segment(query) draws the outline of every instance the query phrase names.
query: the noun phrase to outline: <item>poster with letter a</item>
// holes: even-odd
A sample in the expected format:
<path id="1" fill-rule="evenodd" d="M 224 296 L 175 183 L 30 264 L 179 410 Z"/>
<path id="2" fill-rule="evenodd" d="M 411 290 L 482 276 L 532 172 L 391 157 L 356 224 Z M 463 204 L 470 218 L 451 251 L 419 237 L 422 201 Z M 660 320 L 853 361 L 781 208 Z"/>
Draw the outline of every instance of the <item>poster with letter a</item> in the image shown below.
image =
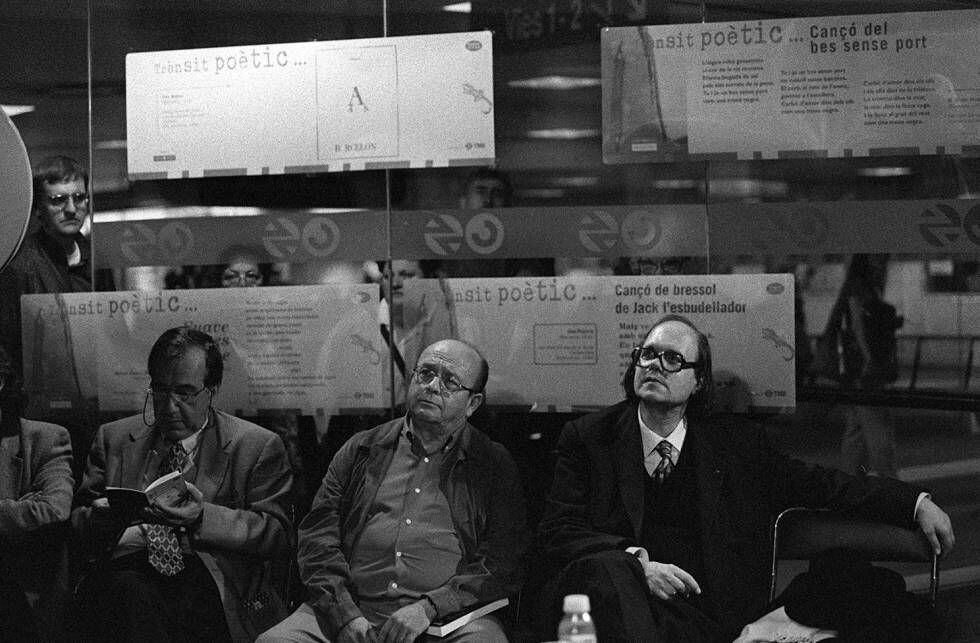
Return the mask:
<path id="1" fill-rule="evenodd" d="M 223 355 L 224 377 L 215 398 L 215 406 L 231 412 L 294 409 L 310 414 L 317 410 L 384 408 L 388 401 L 382 399 L 383 360 L 387 350 L 377 328 L 378 287 L 374 284 L 341 284 L 316 286 L 182 290 L 153 292 L 127 291 L 24 296 L 22 310 L 25 365 L 25 385 L 33 412 L 43 414 L 53 409 L 75 409 L 94 401 L 101 412 L 130 412 L 142 409 L 148 384 L 147 358 L 154 342 L 167 329 L 182 326 L 208 333 Z"/>
<path id="2" fill-rule="evenodd" d="M 980 43 L 980 10 L 855 15 L 737 22 L 607 28 L 602 31 L 603 157 L 607 164 L 703 159 L 737 160 L 946 154 L 980 156 L 980 87 L 975 56 Z"/>
<path id="3" fill-rule="evenodd" d="M 423 346 L 449 336 L 470 342 L 483 352 L 491 368 L 487 389 L 489 404 L 527 407 L 540 410 L 593 408 L 614 403 L 624 398 L 621 383 L 634 346 L 641 344 L 652 324 L 665 314 L 685 315 L 707 335 L 712 349 L 716 409 L 736 411 L 774 411 L 795 406 L 794 296 L 792 274 L 759 275 L 568 277 L 420 280 L 406 281 L 403 288 L 406 326 L 410 336 L 425 336 L 404 356 L 410 369 Z"/>
<path id="4" fill-rule="evenodd" d="M 494 163 L 494 104 L 491 32 L 479 32 L 131 53 L 126 56 L 126 83 L 128 170 L 131 180 L 219 176 L 350 171 L 367 169 L 485 165 Z"/>

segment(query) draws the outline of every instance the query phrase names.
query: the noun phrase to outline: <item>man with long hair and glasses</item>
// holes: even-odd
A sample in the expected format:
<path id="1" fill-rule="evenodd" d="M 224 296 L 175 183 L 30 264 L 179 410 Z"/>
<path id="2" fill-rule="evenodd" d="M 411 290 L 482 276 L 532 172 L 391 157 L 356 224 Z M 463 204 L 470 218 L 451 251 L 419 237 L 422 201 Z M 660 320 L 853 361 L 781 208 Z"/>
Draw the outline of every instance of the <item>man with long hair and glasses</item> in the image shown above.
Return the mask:
<path id="1" fill-rule="evenodd" d="M 771 518 L 790 506 L 827 508 L 901 526 L 917 524 L 936 552 L 946 555 L 954 543 L 950 518 L 922 491 L 895 480 L 864 480 L 789 458 L 770 448 L 763 429 L 731 416 L 709 417 L 713 385 L 711 349 L 707 336 L 685 317 L 668 315 L 658 320 L 633 352 L 622 382 L 626 400 L 568 423 L 559 438 L 553 484 L 539 528 L 539 539 L 557 575 L 546 592 L 546 630 L 553 633 L 562 594 L 588 593 L 598 633 L 607 641 L 732 641 L 749 621 L 765 614 L 768 591 Z M 763 640 L 817 640 L 831 634 L 812 625 L 808 629 L 786 618 L 785 611 L 772 618 L 785 628 L 784 637 Z"/>
<path id="2" fill-rule="evenodd" d="M 484 400 L 488 363 L 473 346 L 457 340 L 441 340 L 423 349 L 409 381 L 405 416 L 354 435 L 333 458 L 309 513 L 299 526 L 298 569 L 308 592 L 308 602 L 258 640 L 267 643 L 286 641 L 373 641 L 410 642 L 418 640 L 435 618 L 516 593 L 520 586 L 524 553 L 528 544 L 523 496 L 516 465 L 506 450 L 467 422 Z M 445 641 L 507 641 L 501 622 L 490 613 L 449 634 Z"/>
<path id="3" fill-rule="evenodd" d="M 276 434 L 212 407 L 224 375 L 222 355 L 212 336 L 183 326 L 165 331 L 153 345 L 148 360 L 149 383 L 142 413 L 101 426 L 92 445 L 72 516 L 73 527 L 91 547 L 96 564 L 81 586 L 82 614 L 87 634 L 100 641 L 248 641 L 286 615 L 274 573 L 285 568 L 293 546 L 290 508 L 292 479 L 282 441 Z M 133 520 L 106 499 L 107 486 L 142 490 L 159 477 L 178 470 L 186 482 L 186 493 L 157 498 Z"/>

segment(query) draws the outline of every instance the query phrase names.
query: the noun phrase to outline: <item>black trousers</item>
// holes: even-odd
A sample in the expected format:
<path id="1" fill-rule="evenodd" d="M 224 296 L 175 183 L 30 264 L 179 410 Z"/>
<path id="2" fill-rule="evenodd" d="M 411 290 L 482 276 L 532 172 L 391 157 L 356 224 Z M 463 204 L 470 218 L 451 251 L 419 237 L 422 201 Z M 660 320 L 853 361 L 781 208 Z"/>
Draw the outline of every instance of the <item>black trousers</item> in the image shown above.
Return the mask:
<path id="1" fill-rule="evenodd" d="M 148 562 L 145 550 L 106 562 L 103 569 L 97 570 L 83 581 L 78 593 L 78 635 L 86 640 L 126 643 L 221 643 L 231 641 L 218 590 L 208 570 L 196 555 L 184 555 L 185 569 L 175 576 L 167 577 L 157 572 Z"/>
<path id="2" fill-rule="evenodd" d="M 35 623 L 33 613 L 22 588 L 16 583 L 9 579 L 0 579 L 0 641 L 11 642 L 28 642 L 40 640 L 40 635 Z"/>
<path id="3" fill-rule="evenodd" d="M 550 617 L 548 627 L 552 639 L 561 613 L 562 597 L 567 594 L 578 593 L 589 595 L 592 615 L 599 640 L 604 642 L 671 643 L 705 643 L 732 639 L 724 636 L 719 626 L 702 610 L 697 597 L 664 601 L 650 595 L 641 567 L 633 556 L 623 551 L 605 551 L 584 557 L 567 565 L 544 592 L 545 610 Z M 538 636 L 547 634 L 539 631 Z"/>

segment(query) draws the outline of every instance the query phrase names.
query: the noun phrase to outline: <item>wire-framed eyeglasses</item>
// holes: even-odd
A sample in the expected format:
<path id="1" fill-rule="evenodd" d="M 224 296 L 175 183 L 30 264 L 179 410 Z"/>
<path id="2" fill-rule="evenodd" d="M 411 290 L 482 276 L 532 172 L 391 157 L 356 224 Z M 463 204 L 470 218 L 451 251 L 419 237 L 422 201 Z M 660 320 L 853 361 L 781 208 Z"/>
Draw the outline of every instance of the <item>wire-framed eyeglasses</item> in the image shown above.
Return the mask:
<path id="1" fill-rule="evenodd" d="M 666 372 L 673 373 L 686 369 L 693 369 L 700 366 L 700 362 L 689 362 L 677 351 L 666 349 L 658 352 L 656 348 L 652 346 L 643 347 L 638 346 L 633 349 L 632 356 L 633 362 L 643 368 L 648 368 L 652 366 L 654 362 L 659 360 L 661 369 Z"/>
<path id="2" fill-rule="evenodd" d="M 451 394 L 464 390 L 475 393 L 479 392 L 474 389 L 463 385 L 456 376 L 447 371 L 439 371 L 427 366 L 418 366 L 413 371 L 414 380 L 424 386 L 428 385 L 434 380 L 438 378 L 441 388 L 445 392 Z"/>
<path id="3" fill-rule="evenodd" d="M 207 385 L 197 390 L 173 389 L 151 386 L 146 389 L 146 395 L 148 399 L 152 399 L 156 403 L 164 403 L 171 399 L 179 403 L 190 404 L 199 395 L 208 389 Z"/>
<path id="4" fill-rule="evenodd" d="M 49 205 L 56 208 L 64 208 L 70 199 L 72 200 L 76 207 L 88 205 L 89 195 L 87 192 L 76 192 L 78 193 L 66 194 L 55 194 L 46 196 L 46 200 Z"/>

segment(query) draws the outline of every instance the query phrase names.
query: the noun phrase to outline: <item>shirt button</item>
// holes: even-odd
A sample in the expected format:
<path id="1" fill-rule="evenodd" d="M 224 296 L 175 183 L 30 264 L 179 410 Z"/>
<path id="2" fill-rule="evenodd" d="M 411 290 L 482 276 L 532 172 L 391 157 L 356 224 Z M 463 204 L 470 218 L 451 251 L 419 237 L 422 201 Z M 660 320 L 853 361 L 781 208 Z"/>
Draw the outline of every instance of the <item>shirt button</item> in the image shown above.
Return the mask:
<path id="1" fill-rule="evenodd" d="M 412 520 L 410 519 L 406 519 L 405 522 L 406 525 L 410 525 L 412 524 Z"/>
<path id="2" fill-rule="evenodd" d="M 397 589 L 398 586 L 396 582 L 392 582 L 390 585 L 391 589 Z"/>
<path id="3" fill-rule="evenodd" d="M 396 551 L 395 554 L 396 557 L 400 557 L 402 556 L 402 552 L 400 551 Z"/>
<path id="4" fill-rule="evenodd" d="M 414 490 L 415 493 L 418 494 L 421 492 L 420 488 L 416 487 Z"/>
<path id="5" fill-rule="evenodd" d="M 430 462 L 429 461 L 429 457 L 424 457 L 423 460 L 426 463 Z"/>

